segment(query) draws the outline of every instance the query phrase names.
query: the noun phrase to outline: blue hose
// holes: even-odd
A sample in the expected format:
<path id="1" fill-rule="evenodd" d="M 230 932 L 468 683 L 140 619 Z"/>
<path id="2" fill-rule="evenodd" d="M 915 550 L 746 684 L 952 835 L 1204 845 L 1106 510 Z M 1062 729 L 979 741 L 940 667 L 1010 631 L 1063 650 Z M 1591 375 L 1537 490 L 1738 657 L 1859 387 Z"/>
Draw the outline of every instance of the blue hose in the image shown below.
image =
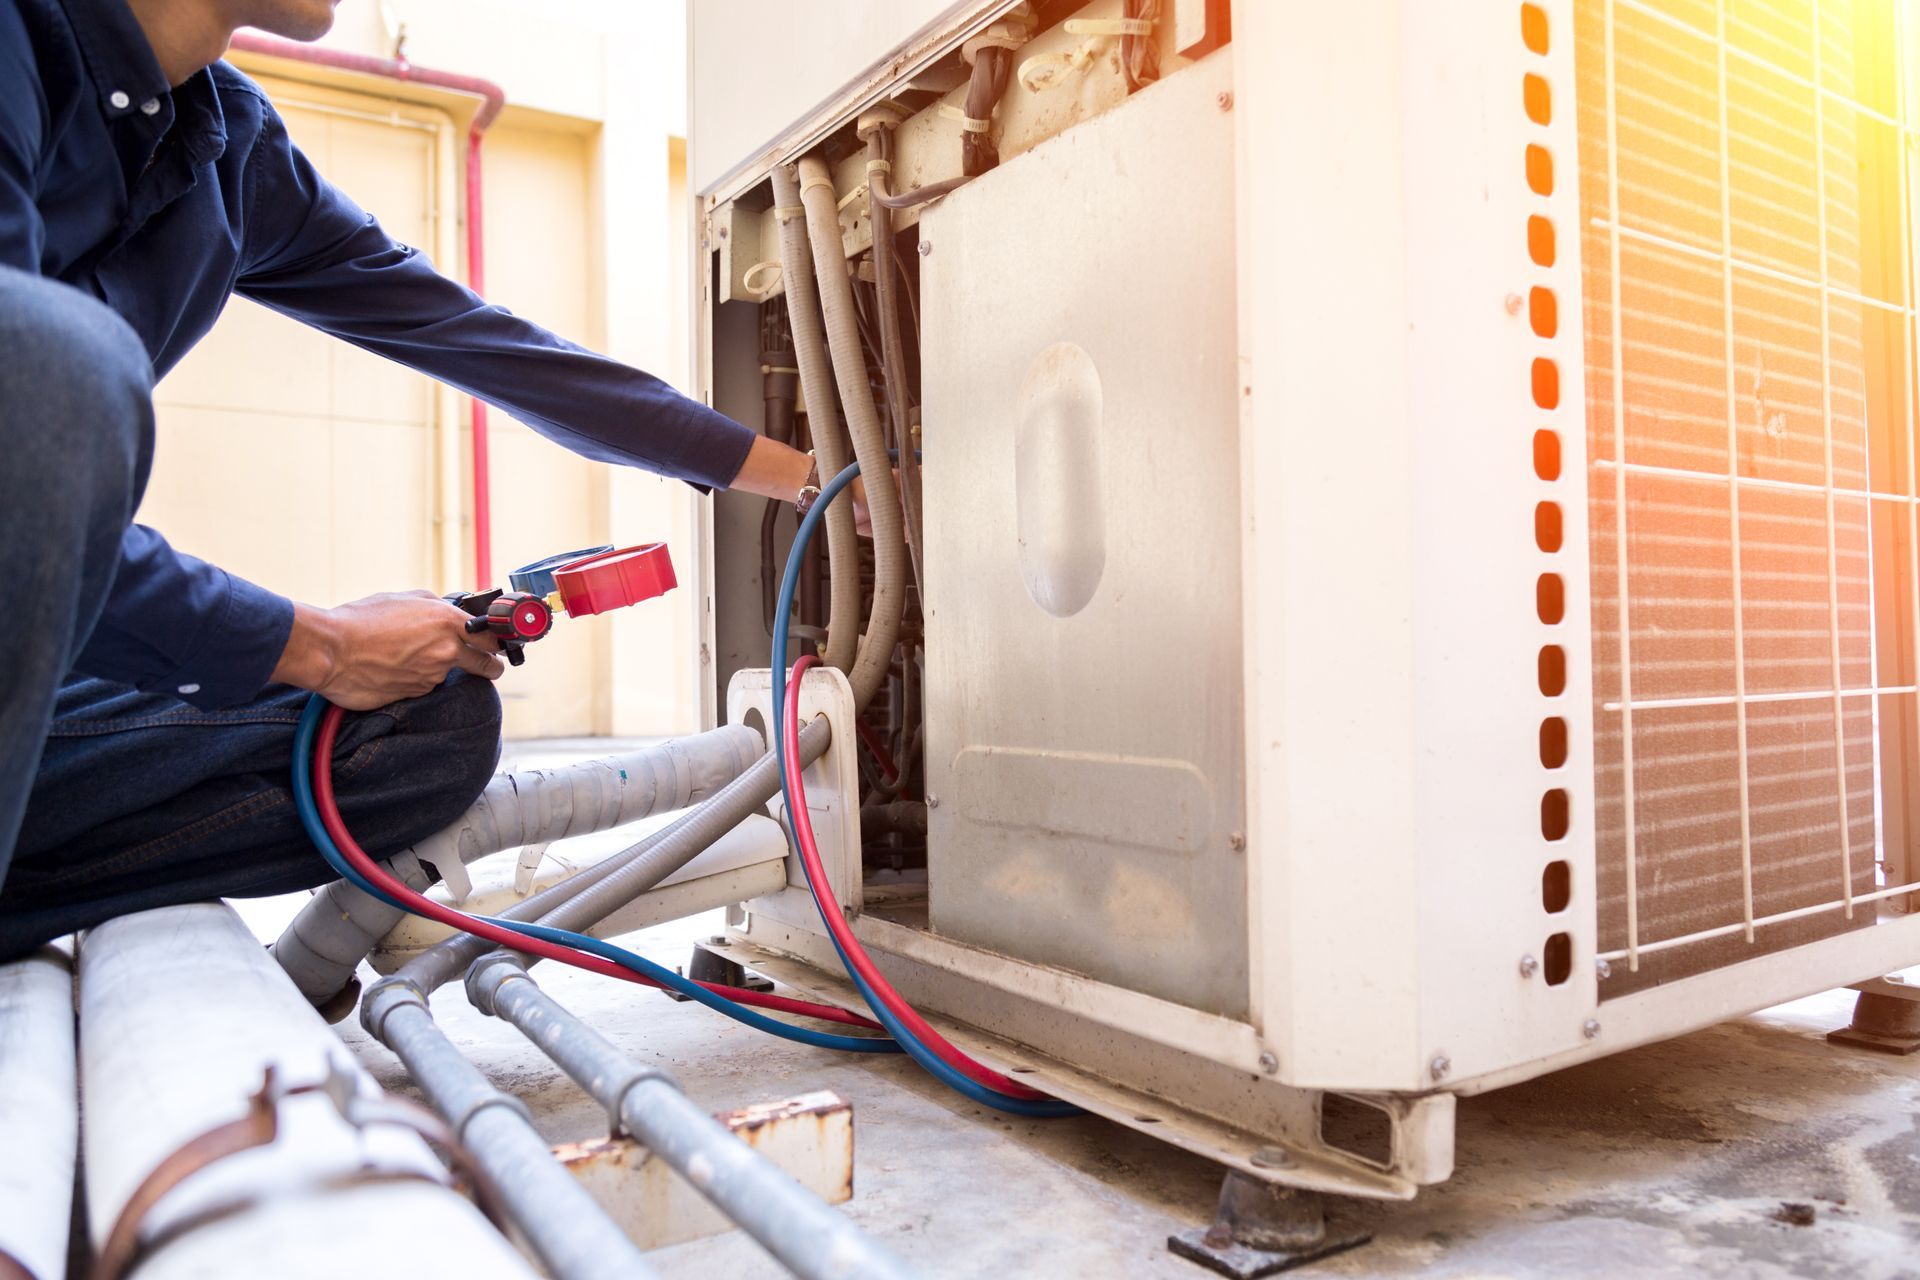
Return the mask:
<path id="1" fill-rule="evenodd" d="M 786 564 L 775 605 L 771 663 L 771 731 L 779 764 L 782 790 L 789 814 L 799 808 L 787 785 L 785 740 L 782 727 L 788 669 L 786 620 L 792 616 L 793 602 L 805 553 L 830 504 L 851 485 L 861 469 L 856 461 L 834 476 L 823 488 L 817 501 L 800 523 Z M 916 1063 L 961 1095 L 994 1109 L 1024 1117 L 1057 1118 L 1081 1114 L 1081 1109 L 1067 1102 L 1017 1099 L 969 1079 L 941 1059 L 902 1024 L 867 985 L 829 930 L 828 934 L 843 965 L 873 1015 Z"/>
<path id="2" fill-rule="evenodd" d="M 597 938 L 527 922 L 491 917 L 476 917 L 528 937 L 568 946 L 607 959 L 753 1028 L 805 1045 L 861 1053 L 900 1053 L 900 1046 L 884 1038 L 837 1035 L 787 1023 L 737 1004 L 644 957 Z M 317 693 L 308 700 L 297 726 L 293 745 L 293 790 L 298 817 L 311 842 L 336 873 L 366 893 L 409 914 L 417 914 L 364 877 L 342 855 L 320 820 L 311 780 L 313 744 L 328 703 Z"/>

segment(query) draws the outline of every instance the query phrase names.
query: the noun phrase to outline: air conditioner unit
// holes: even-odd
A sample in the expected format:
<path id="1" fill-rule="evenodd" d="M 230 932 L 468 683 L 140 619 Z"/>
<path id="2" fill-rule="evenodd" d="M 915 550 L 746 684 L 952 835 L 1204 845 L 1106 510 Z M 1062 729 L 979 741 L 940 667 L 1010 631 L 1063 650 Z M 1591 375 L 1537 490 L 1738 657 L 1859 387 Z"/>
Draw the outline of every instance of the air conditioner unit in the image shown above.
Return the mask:
<path id="1" fill-rule="evenodd" d="M 1916 473 L 1912 10 L 1891 0 L 1542 0 L 1526 3 L 1234 4 L 1161 4 L 1161 76 L 1130 91 L 1112 43 L 1062 20 L 1123 16 L 1114 0 L 1087 5 L 877 4 L 840 26 L 779 6 L 763 30 L 722 6 L 694 5 L 692 151 L 700 230 L 696 331 L 703 391 L 743 421 L 760 421 L 763 312 L 779 294 L 769 169 L 804 153 L 832 162 L 852 270 L 872 242 L 852 124 L 879 102 L 898 106 L 897 189 L 957 173 L 957 50 L 982 32 L 1013 30 L 1022 67 L 993 120 L 1001 163 L 919 214 L 913 269 L 925 498 L 924 647 L 909 648 L 894 697 L 924 719 L 925 875 L 860 874 L 858 839 L 842 843 L 844 895 L 882 968 L 965 1047 L 1087 1107 L 1265 1179 L 1398 1198 L 1452 1170 L 1452 1100 L 1920 961 L 1919 479 Z M 758 502 L 727 494 L 715 504 L 709 653 L 716 707 L 734 673 L 767 664 Z M 778 978 L 844 996 L 833 955 L 799 888 L 736 911 L 735 935 Z M 786 116 L 746 106 L 770 66 L 794 74 Z M 857 805 L 847 766 L 824 807 Z M 1364 1141 L 1344 1136 L 1354 1107 L 1376 1121 Z"/>

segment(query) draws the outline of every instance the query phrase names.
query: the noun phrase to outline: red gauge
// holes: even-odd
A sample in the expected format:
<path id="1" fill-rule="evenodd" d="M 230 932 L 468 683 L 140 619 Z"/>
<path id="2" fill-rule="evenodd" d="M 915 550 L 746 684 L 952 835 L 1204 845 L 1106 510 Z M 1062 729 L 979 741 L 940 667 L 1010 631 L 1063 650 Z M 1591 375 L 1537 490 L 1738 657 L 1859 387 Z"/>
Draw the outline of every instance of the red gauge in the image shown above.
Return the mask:
<path id="1" fill-rule="evenodd" d="M 555 568 L 552 577 L 565 611 L 574 617 L 610 611 L 662 595 L 678 585 L 666 543 L 651 543 L 599 554 Z"/>

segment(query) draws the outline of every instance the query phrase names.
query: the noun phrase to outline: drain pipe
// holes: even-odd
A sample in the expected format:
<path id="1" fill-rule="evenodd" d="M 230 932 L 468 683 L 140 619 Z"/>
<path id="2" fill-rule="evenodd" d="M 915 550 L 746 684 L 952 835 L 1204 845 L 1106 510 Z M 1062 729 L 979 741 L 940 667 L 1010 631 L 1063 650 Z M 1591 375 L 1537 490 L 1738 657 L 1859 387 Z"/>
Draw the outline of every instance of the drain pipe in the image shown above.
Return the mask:
<path id="1" fill-rule="evenodd" d="M 467 992 L 474 1007 L 512 1023 L 609 1111 L 611 1122 L 665 1162 L 802 1280 L 895 1280 L 912 1274 L 890 1252 L 691 1102 L 666 1073 L 636 1063 L 540 989 L 515 956 L 500 954 L 483 958 L 467 975 Z"/>
<path id="2" fill-rule="evenodd" d="M 218 902 L 164 908 L 116 918 L 83 934 L 79 952 L 80 1075 L 86 1102 L 84 1173 L 92 1243 L 144 1239 L 144 1255 L 116 1253 L 121 1265 L 137 1261 L 140 1280 L 247 1273 L 285 1280 L 328 1280 L 373 1269 L 393 1275 L 455 1274 L 532 1280 L 532 1269 L 471 1203 L 445 1183 L 446 1171 L 416 1131 L 386 1121 L 396 1110 L 297 992 L 230 907 Z M 264 1093 L 272 1140 L 235 1142 L 229 1130 L 255 1112 L 249 1100 Z M 178 1170 L 168 1191 L 148 1181 L 165 1163 Z M 135 1195 L 147 1207 L 114 1231 Z M 261 1090 L 268 1069 L 275 1088 Z"/>
<path id="3" fill-rule="evenodd" d="M 0 1162 L 0 1280 L 56 1280 L 66 1274 L 79 1124 L 72 961 L 66 953 L 50 946 L 0 967 L 0 1133 L 5 1135 L 7 1158 Z"/>
<path id="4" fill-rule="evenodd" d="M 484 267 L 482 137 L 504 107 L 505 91 L 490 80 L 415 66 L 403 59 L 387 59 L 245 33 L 235 34 L 229 49 L 356 73 L 446 89 L 482 98 L 482 103 L 468 127 L 465 157 L 465 247 L 467 287 L 484 297 Z M 488 406 L 477 397 L 470 397 L 470 422 L 475 580 L 483 588 L 491 585 L 490 468 L 487 432 Z"/>
<path id="5" fill-rule="evenodd" d="M 434 877 L 421 864 L 430 864 L 444 881 L 459 875 L 464 864 L 499 851 L 615 828 L 651 815 L 683 809 L 718 793 L 766 752 L 760 734 L 736 724 L 627 753 L 555 768 L 499 774 L 460 820 L 388 861 L 396 876 L 416 890 L 424 890 Z M 359 963 L 406 913 L 341 880 L 319 889 L 273 945 L 273 954 L 311 1003 L 322 1005 L 347 986 Z"/>

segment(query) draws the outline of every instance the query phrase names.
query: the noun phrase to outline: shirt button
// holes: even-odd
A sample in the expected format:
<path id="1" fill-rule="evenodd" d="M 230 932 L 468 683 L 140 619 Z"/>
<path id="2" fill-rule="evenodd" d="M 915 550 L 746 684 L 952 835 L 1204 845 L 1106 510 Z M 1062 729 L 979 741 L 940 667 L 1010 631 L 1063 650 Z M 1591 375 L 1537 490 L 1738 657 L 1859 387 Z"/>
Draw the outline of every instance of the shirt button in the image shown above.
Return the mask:
<path id="1" fill-rule="evenodd" d="M 160 104 L 157 99 L 150 99 L 140 104 L 140 109 L 143 114 L 150 116 L 157 114 L 160 109 Z"/>
<path id="2" fill-rule="evenodd" d="M 131 102 L 129 95 L 123 91 L 114 91 L 109 96 L 109 102 L 112 107 L 118 110 L 127 108 Z"/>
<path id="3" fill-rule="evenodd" d="M 178 686 L 177 692 L 182 695 L 191 695 L 199 692 L 202 686 L 197 683 L 189 683 Z"/>

